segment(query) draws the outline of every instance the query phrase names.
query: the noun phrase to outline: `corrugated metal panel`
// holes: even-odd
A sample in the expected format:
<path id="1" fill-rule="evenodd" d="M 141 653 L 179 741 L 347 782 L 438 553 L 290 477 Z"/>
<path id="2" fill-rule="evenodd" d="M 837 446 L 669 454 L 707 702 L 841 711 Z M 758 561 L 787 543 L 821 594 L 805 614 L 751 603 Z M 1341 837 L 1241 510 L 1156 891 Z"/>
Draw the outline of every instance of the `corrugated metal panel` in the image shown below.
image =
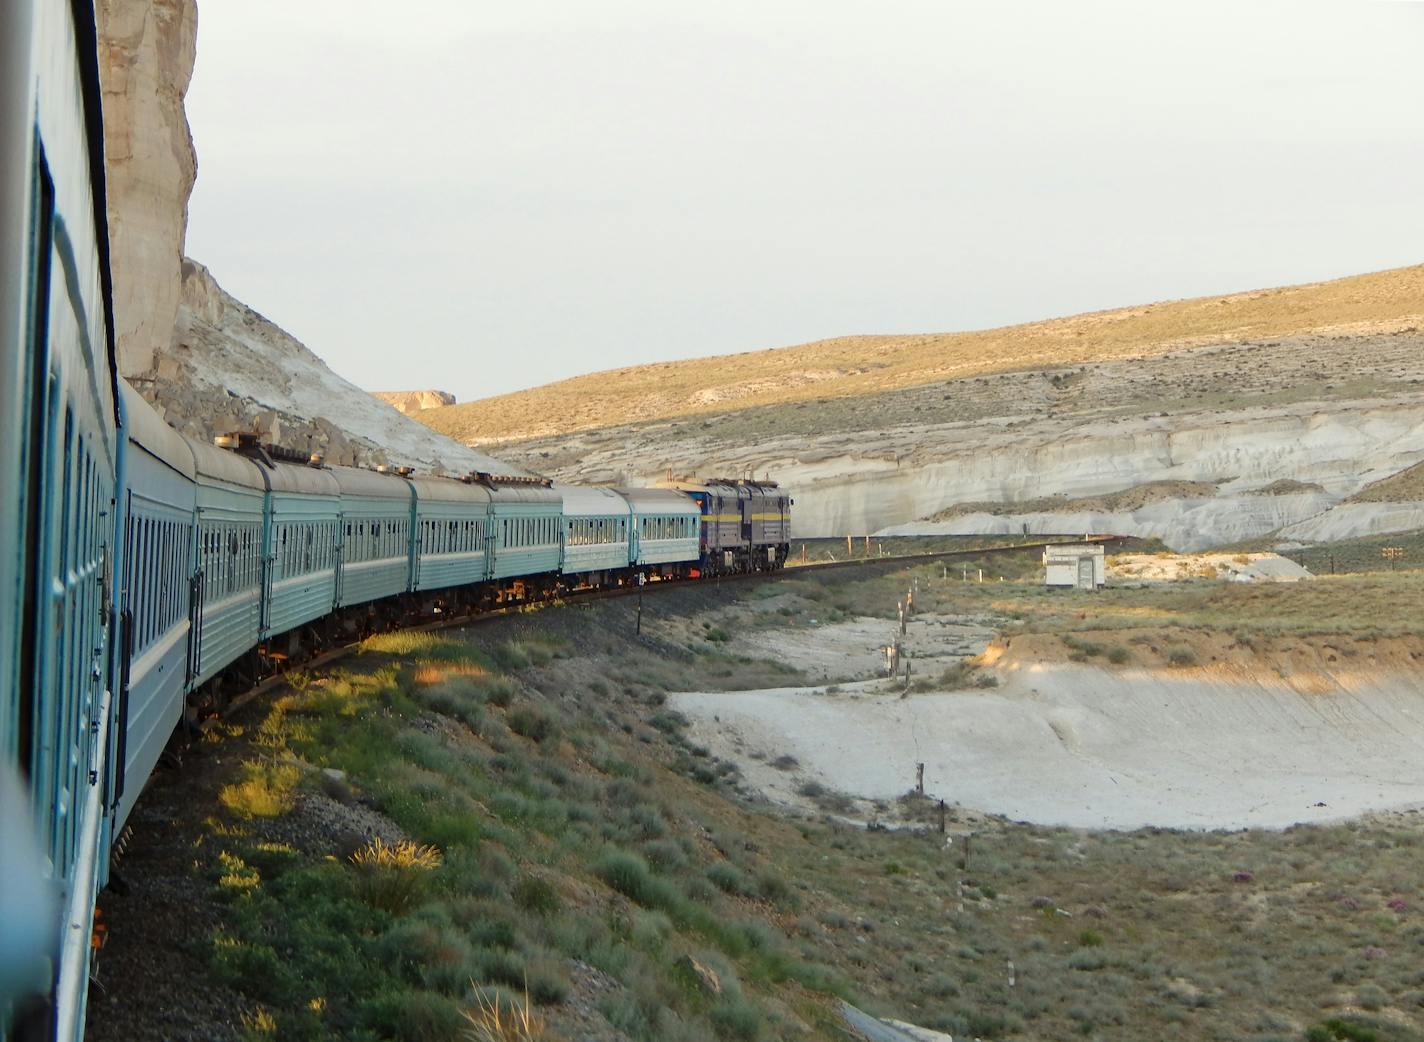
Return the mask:
<path id="1" fill-rule="evenodd" d="M 420 554 L 416 590 L 439 589 L 484 581 L 486 577 L 486 560 L 484 552 L 457 552 L 453 553 L 431 554 Z"/>
<path id="2" fill-rule="evenodd" d="M 627 568 L 629 564 L 629 548 L 627 542 L 619 542 L 585 545 L 565 545 L 563 554 L 562 571 L 567 574 Z"/>
<path id="3" fill-rule="evenodd" d="M 656 564 L 697 561 L 700 553 L 699 541 L 697 537 L 672 539 L 640 539 L 638 543 L 638 553 L 637 564 Z"/>
<path id="4" fill-rule="evenodd" d="M 407 588 L 409 562 L 407 554 L 403 553 L 398 557 L 343 564 L 339 607 L 362 603 L 388 596 L 404 593 Z"/>

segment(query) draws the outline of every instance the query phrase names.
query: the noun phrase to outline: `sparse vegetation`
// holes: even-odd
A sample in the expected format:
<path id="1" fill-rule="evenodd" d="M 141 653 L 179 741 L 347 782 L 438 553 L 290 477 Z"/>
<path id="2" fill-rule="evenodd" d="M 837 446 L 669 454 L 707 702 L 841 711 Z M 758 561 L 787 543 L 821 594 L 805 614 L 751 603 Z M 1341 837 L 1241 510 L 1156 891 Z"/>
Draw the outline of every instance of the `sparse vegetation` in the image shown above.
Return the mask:
<path id="1" fill-rule="evenodd" d="M 979 332 L 898 336 L 851 336 L 791 347 L 589 374 L 527 391 L 420 412 L 417 419 L 459 440 L 486 443 L 647 421 L 699 430 L 699 415 L 741 410 L 734 426 L 744 438 L 759 432 L 757 412 L 777 412 L 783 426 L 811 412 L 816 430 L 861 429 L 851 425 L 883 410 L 865 405 L 868 397 L 912 396 L 922 409 L 952 406 L 973 393 L 975 382 L 1004 382 L 1012 386 L 1031 375 L 1044 396 L 1056 402 L 1084 375 L 1081 364 L 1126 357 L 1148 359 L 1193 344 L 1219 343 L 1223 337 L 1279 344 L 1280 338 L 1317 328 L 1405 319 L 1417 316 L 1424 268 L 1412 267 L 1314 284 L 1135 307 Z M 842 374 L 830 380 L 793 378 L 804 371 Z M 1314 354 L 1302 370 L 1302 380 L 1320 372 Z M 1185 395 L 1200 395 L 1200 381 L 1186 380 Z M 1268 372 L 1276 389 L 1282 381 L 1277 366 Z M 942 375 L 952 370 L 962 378 L 946 385 Z M 1160 403 L 1163 387 L 1154 382 L 1149 390 Z M 1315 379 L 1316 394 L 1330 382 Z"/>
<path id="2" fill-rule="evenodd" d="M 549 1040 L 575 1036 L 572 1009 L 592 1010 L 633 1041 L 837 1038 L 837 996 L 945 1032 L 986 1039 L 1231 1037 L 1408 1040 L 1423 995 L 1412 953 L 1419 945 L 1417 862 L 1424 832 L 1409 818 L 1275 832 L 1085 832 L 974 818 L 972 867 L 961 868 L 962 842 L 946 848 L 929 800 L 912 817 L 930 830 L 867 830 L 838 820 L 845 795 L 793 773 L 815 813 L 790 821 L 740 799 L 737 776 L 691 738 L 687 721 L 657 699 L 695 669 L 700 683 L 754 686 L 779 675 L 765 664 L 670 649 L 645 618 L 644 644 L 610 635 L 626 605 L 608 601 L 587 609 L 507 619 L 471 630 L 463 657 L 434 637 L 372 644 L 348 669 L 314 676 L 254 709 L 224 745 L 215 816 L 184 843 L 215 908 L 202 944 L 207 974 L 248 1003 L 244 1037 L 294 1039 L 532 1039 L 538 1034 L 473 1034 L 485 1002 L 500 1002 L 502 1031 L 527 1014 Z M 1101 591 L 1092 601 L 1049 595 L 1031 582 L 978 585 L 919 569 L 921 610 L 1022 618 L 1014 633 L 1064 635 L 1088 661 L 1167 666 L 1179 648 L 1210 662 L 1212 633 L 1269 646 L 1324 631 L 1343 655 L 1385 629 L 1371 598 L 1392 597 L 1395 630 L 1413 633 L 1418 577 L 1379 575 L 1285 588 L 1220 586 Z M 870 608 L 905 587 L 902 572 L 823 585 L 820 603 Z M 562 650 L 539 665 L 499 666 L 498 648 L 527 645 L 531 625 L 568 635 Z M 306 799 L 326 795 L 353 816 L 359 836 L 314 827 Z M 684 954 L 716 972 L 722 993 L 709 995 L 674 964 Z M 796 759 L 768 754 L 767 764 L 795 773 Z M 375 814 L 383 840 L 363 834 Z M 661 600 L 653 620 L 676 611 Z M 950 807 L 952 830 L 966 813 Z"/>

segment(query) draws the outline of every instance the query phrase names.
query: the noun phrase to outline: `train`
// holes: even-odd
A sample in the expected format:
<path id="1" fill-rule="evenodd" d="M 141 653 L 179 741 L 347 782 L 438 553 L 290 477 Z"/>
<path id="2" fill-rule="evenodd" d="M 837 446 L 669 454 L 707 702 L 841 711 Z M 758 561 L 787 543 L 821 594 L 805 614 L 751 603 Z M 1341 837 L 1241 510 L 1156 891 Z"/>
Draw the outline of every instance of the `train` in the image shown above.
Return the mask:
<path id="1" fill-rule="evenodd" d="M 115 353 L 96 28 L 92 0 L 9 0 L 0 12 L 0 826 L 0 1039 L 78 1039 L 82 1035 L 93 949 L 95 899 L 108 881 L 113 844 L 172 736 L 243 689 L 309 655 L 382 629 L 592 590 L 782 568 L 789 550 L 792 497 L 771 480 L 671 478 L 639 489 L 560 484 L 540 477 L 486 473 L 440 476 L 399 468 L 342 468 L 237 431 L 205 444 L 175 432 L 120 376 Z"/>

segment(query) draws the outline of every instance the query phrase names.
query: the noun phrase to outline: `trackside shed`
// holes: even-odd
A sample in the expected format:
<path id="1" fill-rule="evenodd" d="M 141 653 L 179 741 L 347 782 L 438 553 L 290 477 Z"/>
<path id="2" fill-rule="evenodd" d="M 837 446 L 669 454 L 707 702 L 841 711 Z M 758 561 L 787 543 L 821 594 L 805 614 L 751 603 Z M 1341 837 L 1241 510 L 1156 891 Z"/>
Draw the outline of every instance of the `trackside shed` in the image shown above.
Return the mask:
<path id="1" fill-rule="evenodd" d="M 1044 548 L 1045 586 L 1085 589 L 1096 589 L 1106 586 L 1105 552 L 1103 546 L 1091 544 L 1066 544 Z"/>

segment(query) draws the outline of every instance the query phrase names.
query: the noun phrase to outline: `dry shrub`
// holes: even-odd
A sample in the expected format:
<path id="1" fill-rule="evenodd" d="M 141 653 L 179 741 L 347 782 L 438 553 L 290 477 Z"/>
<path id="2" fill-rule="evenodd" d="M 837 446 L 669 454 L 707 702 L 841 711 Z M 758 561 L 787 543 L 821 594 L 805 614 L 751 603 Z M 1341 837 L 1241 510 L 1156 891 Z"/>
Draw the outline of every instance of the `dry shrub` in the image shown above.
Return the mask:
<path id="1" fill-rule="evenodd" d="M 476 991 L 476 1008 L 462 1013 L 468 1024 L 461 1037 L 467 1042 L 538 1042 L 545 1037 L 545 1022 L 542 1016 L 534 1013 L 527 991 L 522 1000 L 494 991 L 492 997 L 483 991 Z"/>

